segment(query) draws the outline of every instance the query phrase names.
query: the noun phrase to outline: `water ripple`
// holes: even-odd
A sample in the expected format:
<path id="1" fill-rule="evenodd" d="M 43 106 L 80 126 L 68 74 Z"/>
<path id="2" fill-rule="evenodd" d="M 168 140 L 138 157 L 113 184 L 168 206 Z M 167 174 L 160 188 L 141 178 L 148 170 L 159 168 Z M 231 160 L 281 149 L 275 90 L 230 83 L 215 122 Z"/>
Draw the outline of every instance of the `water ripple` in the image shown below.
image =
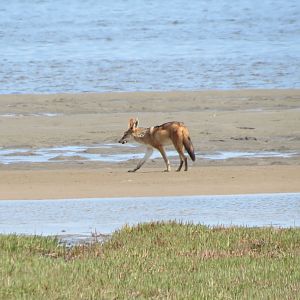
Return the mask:
<path id="1" fill-rule="evenodd" d="M 29 1 L 16 0 L 5 3 L 5 9 L 0 9 L 0 44 L 1 48 L 0 71 L 0 94 L 19 93 L 97 92 L 112 91 L 188 90 L 211 89 L 262 88 L 291 88 L 300 87 L 299 71 L 300 67 L 300 2 L 296 0 L 286 1 L 225 1 L 201 1 L 193 0 L 183 4 L 181 0 L 165 1 L 90 1 Z"/>

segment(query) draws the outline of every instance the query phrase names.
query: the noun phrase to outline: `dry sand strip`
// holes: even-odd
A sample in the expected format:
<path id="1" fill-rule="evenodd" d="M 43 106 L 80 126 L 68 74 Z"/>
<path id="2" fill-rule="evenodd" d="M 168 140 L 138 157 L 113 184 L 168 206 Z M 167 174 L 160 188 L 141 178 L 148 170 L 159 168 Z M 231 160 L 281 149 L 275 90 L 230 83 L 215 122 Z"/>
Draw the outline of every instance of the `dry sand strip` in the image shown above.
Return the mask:
<path id="1" fill-rule="evenodd" d="M 21 170 L 1 171 L 0 186 L 0 199 L 56 199 L 79 198 L 124 197 L 151 196 L 194 195 L 198 195 L 271 193 L 300 192 L 300 166 L 278 165 L 280 166 L 226 166 L 220 167 L 216 166 L 196 167 L 187 172 L 175 173 L 177 172 L 164 173 L 158 168 L 146 168 L 138 173 L 127 173 L 125 169 L 108 171 L 71 169 L 67 170 Z"/>

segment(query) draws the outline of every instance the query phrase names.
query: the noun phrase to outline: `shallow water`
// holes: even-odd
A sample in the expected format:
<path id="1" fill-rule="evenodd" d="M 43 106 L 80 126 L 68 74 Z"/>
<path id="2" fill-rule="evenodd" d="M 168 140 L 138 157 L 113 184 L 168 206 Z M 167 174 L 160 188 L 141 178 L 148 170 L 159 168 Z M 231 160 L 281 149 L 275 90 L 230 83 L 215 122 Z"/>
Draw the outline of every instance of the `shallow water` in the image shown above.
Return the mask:
<path id="1" fill-rule="evenodd" d="M 144 156 L 143 152 L 132 151 L 129 153 L 121 153 L 121 146 L 126 152 L 130 148 L 136 148 L 131 144 L 121 145 L 117 144 L 106 144 L 90 146 L 66 146 L 42 148 L 20 148 L 16 149 L 10 148 L 0 148 L 0 164 L 32 163 L 36 163 L 65 162 L 73 160 L 78 161 L 95 161 L 113 163 L 123 162 L 133 159 L 140 159 Z M 195 153 L 200 159 L 215 160 L 223 160 L 237 158 L 262 158 L 275 157 L 288 158 L 298 156 L 299 152 L 256 151 L 256 152 L 228 151 L 219 151 L 221 152 L 207 153 Z M 175 151 L 167 151 L 168 157 L 177 157 L 178 153 Z M 153 159 L 161 157 L 160 153 L 155 150 L 151 157 Z M 111 154 L 111 149 L 118 148 L 120 148 L 120 153 Z"/>
<path id="2" fill-rule="evenodd" d="M 296 0 L 283 1 L 273 0 L 191 1 L 169 0 L 164 1 L 144 0 L 138 1 L 130 0 L 100 1 L 34 0 L 30 1 L 13 0 L 0 2 L 0 93 L 35 93 L 167 90 L 229 89 L 244 88 L 291 88 L 300 87 L 300 2 Z"/>
<path id="3" fill-rule="evenodd" d="M 76 237 L 84 238 L 89 236 L 93 233 L 110 234 L 126 224 L 133 225 L 139 223 L 154 221 L 171 220 L 216 226 L 222 225 L 227 226 L 261 226 L 300 227 L 300 193 L 290 194 L 266 194 L 244 195 L 212 196 L 151 197 L 123 198 L 78 199 L 68 200 L 26 200 L 0 201 L 0 233 L 55 235 L 64 236 L 68 239 Z"/>
<path id="4" fill-rule="evenodd" d="M 27 117 L 55 117 L 63 115 L 60 113 L 40 112 L 42 113 L 25 114 L 17 113 L 19 114 L 14 113 L 10 113 L 0 114 L 0 118 L 21 118 L 26 116 Z"/>

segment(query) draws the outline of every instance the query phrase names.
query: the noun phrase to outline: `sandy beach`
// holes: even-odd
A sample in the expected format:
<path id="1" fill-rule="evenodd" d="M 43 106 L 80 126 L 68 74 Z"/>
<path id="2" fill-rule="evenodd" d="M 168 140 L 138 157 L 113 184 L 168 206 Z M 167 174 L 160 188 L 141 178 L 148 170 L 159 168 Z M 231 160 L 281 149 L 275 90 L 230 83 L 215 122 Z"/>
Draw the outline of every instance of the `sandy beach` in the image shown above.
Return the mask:
<path id="1" fill-rule="evenodd" d="M 231 91 L 169 92 L 79 94 L 23 95 L 0 95 L 0 150 L 26 149 L 26 155 L 34 160 L 34 150 L 44 148 L 85 145 L 89 154 L 101 154 L 101 149 L 94 149 L 94 145 L 110 145 L 109 149 L 102 150 L 107 154 L 125 154 L 143 151 L 143 147 L 123 147 L 117 143 L 127 126 L 129 117 L 139 117 L 141 127 L 148 127 L 175 120 L 182 121 L 189 127 L 197 158 L 195 164 L 189 160 L 190 171 L 175 173 L 178 157 L 170 157 L 172 172 L 164 174 L 164 164 L 162 158 L 151 159 L 136 173 L 126 172 L 137 164 L 137 159 L 119 162 L 89 161 L 75 155 L 61 161 L 57 160 L 45 162 L 0 163 L 0 199 L 62 199 L 67 198 L 178 195 L 263 193 L 300 192 L 300 90 L 239 90 Z M 240 157 L 220 160 L 203 158 L 203 154 L 222 152 L 265 152 L 290 155 L 281 155 L 266 157 Z"/>

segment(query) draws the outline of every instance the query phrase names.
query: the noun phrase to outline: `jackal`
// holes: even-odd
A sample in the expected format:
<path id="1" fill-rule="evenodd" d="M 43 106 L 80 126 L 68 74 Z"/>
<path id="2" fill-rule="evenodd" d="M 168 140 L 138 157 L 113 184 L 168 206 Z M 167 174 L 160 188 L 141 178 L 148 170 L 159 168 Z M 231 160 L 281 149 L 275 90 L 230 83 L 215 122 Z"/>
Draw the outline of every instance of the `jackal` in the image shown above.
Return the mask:
<path id="1" fill-rule="evenodd" d="M 129 170 L 129 172 L 134 172 L 141 168 L 144 163 L 149 159 L 153 152 L 154 148 L 158 150 L 161 154 L 165 162 L 167 169 L 164 171 L 168 172 L 171 170 L 170 163 L 167 157 L 166 153 L 164 149 L 164 145 L 173 144 L 179 155 L 180 160 L 180 164 L 177 171 L 180 171 L 185 162 L 185 166 L 184 170 L 187 171 L 188 167 L 187 158 L 184 153 L 184 148 L 188 153 L 193 162 L 195 159 L 195 155 L 193 145 L 189 135 L 189 132 L 187 128 L 184 123 L 175 121 L 166 123 L 156 126 L 148 128 L 138 128 L 138 119 L 131 118 L 129 119 L 128 128 L 124 133 L 123 137 L 118 142 L 123 144 L 126 143 L 129 138 L 133 137 L 133 139 L 139 143 L 147 145 L 147 150 L 144 157 L 138 162 L 137 166 L 133 170 Z"/>

